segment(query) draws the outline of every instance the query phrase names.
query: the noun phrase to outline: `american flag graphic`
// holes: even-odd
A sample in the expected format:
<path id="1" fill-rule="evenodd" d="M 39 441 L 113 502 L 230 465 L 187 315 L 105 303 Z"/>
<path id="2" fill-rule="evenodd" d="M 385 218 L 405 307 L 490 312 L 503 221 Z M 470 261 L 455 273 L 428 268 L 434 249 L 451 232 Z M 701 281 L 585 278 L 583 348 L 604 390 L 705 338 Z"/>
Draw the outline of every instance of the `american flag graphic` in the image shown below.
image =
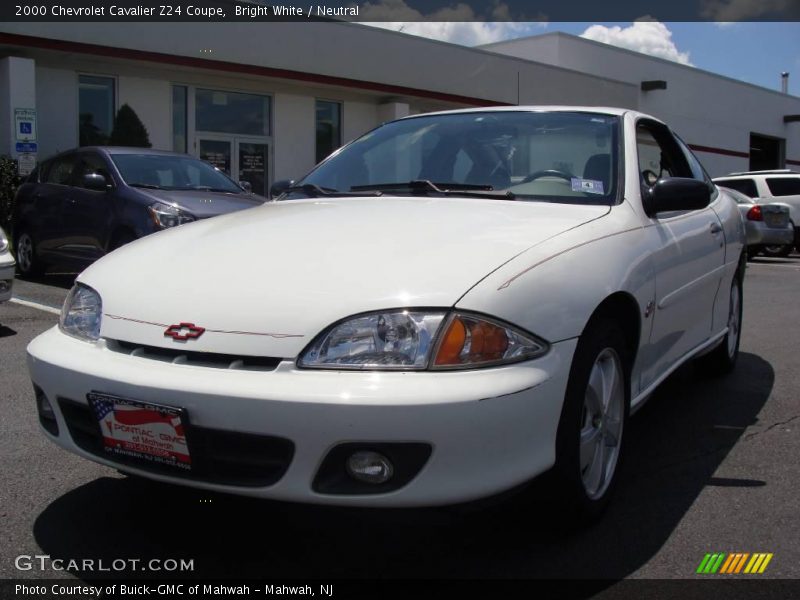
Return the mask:
<path id="1" fill-rule="evenodd" d="M 180 415 L 168 409 L 151 408 L 134 404 L 124 400 L 116 401 L 112 398 L 90 394 L 89 398 L 95 415 L 102 429 L 106 448 L 122 448 L 133 452 L 172 458 L 188 464 L 190 460 L 186 444 L 184 429 Z"/>

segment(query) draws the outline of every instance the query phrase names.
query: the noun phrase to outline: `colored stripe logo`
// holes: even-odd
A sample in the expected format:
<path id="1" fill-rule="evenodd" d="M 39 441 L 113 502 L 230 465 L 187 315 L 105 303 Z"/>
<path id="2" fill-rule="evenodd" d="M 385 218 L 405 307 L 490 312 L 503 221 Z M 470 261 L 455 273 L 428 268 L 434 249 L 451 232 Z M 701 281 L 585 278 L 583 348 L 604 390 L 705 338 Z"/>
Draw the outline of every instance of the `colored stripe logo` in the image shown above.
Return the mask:
<path id="1" fill-rule="evenodd" d="M 706 553 L 695 573 L 700 574 L 763 574 L 773 557 L 773 553 Z"/>

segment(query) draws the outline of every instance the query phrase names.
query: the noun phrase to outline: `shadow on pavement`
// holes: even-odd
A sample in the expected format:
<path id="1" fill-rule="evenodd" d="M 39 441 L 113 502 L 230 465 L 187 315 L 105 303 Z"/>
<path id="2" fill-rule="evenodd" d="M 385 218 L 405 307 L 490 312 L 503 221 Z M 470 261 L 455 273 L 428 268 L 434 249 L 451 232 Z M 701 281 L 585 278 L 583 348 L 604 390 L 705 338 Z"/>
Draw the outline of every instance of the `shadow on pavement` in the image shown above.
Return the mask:
<path id="1" fill-rule="evenodd" d="M 55 499 L 36 519 L 33 533 L 43 552 L 55 558 L 162 558 L 194 558 L 195 571 L 174 576 L 226 577 L 381 578 L 435 577 L 440 578 L 623 578 L 640 568 L 657 552 L 706 486 L 760 486 L 771 482 L 713 478 L 713 474 L 747 427 L 753 425 L 773 386 L 774 372 L 771 365 L 756 355 L 742 353 L 735 373 L 720 379 L 705 378 L 690 364 L 671 376 L 629 424 L 627 454 L 615 500 L 603 520 L 588 529 L 576 530 L 553 523 L 570 520 L 568 515 L 553 515 L 525 494 L 478 513 L 465 514 L 446 509 L 368 510 L 295 505 L 208 493 L 129 478 L 99 478 Z M 75 573 L 87 581 L 101 574 Z M 110 575 L 136 577 L 146 574 L 131 572 Z"/>
<path id="2" fill-rule="evenodd" d="M 0 338 L 9 337 L 16 335 L 17 335 L 17 331 L 8 327 L 4 325 L 0 325 Z"/>
<path id="3" fill-rule="evenodd" d="M 41 284 L 49 286 L 57 287 L 69 290 L 74 284 L 75 279 L 79 273 L 75 272 L 73 273 L 53 272 L 46 272 L 45 274 L 21 278 L 18 274 L 17 278 L 28 282 Z"/>

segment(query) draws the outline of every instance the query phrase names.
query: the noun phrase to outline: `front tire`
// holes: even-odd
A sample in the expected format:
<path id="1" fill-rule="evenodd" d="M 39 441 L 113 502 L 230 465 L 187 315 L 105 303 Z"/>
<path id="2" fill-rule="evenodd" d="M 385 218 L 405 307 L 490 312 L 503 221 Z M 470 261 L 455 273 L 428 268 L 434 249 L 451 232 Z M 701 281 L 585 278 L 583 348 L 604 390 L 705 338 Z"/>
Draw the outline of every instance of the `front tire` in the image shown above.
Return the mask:
<path id="1" fill-rule="evenodd" d="M 16 257 L 17 265 L 21 276 L 27 278 L 34 277 L 40 275 L 44 272 L 44 266 L 38 256 L 36 250 L 35 240 L 27 229 L 20 229 L 17 233 L 15 241 Z"/>
<path id="2" fill-rule="evenodd" d="M 584 523 L 596 520 L 607 508 L 616 485 L 618 469 L 623 449 L 623 435 L 629 412 L 630 396 L 630 354 L 625 337 L 617 324 L 613 320 L 601 319 L 589 324 L 580 339 L 573 360 L 556 440 L 555 493 L 560 506 L 567 509 L 569 515 Z"/>

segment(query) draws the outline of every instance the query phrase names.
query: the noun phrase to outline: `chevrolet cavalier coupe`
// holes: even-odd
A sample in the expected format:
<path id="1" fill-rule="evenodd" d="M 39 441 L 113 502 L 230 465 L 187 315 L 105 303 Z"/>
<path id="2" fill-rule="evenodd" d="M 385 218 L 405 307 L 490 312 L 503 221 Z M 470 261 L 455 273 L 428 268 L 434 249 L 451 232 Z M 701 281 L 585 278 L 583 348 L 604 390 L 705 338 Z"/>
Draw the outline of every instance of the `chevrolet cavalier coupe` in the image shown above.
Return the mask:
<path id="1" fill-rule="evenodd" d="M 163 231 L 118 249 L 80 274 L 65 303 L 59 323 L 28 346 L 29 367 L 44 435 L 68 451 L 128 473 L 200 488 L 280 500 L 360 506 L 446 505 L 491 496 L 550 471 L 553 493 L 582 518 L 598 517 L 611 498 L 626 440 L 627 419 L 666 377 L 686 361 L 702 356 L 707 369 L 730 371 L 737 360 L 742 316 L 742 286 L 746 257 L 744 225 L 735 201 L 715 186 L 688 147 L 661 121 L 635 111 L 590 107 L 513 107 L 465 110 L 413 116 L 382 125 L 333 154 L 274 201 L 257 208 Z"/>

